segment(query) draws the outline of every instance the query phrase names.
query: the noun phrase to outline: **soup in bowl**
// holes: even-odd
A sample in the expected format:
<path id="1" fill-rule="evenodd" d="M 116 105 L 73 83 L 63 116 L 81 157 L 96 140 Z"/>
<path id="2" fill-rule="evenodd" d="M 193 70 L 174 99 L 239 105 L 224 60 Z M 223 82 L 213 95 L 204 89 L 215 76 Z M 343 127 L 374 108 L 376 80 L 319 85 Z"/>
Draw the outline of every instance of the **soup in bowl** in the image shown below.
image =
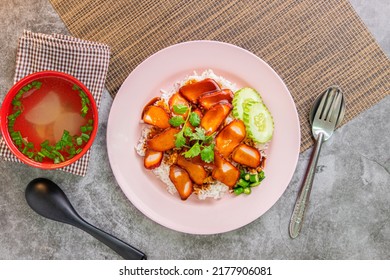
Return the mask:
<path id="1" fill-rule="evenodd" d="M 77 79 L 65 73 L 53 71 L 44 71 L 31 74 L 22 79 L 13 86 L 4 99 L 1 109 L 1 132 L 7 146 L 18 159 L 31 166 L 44 169 L 56 169 L 72 164 L 83 156 L 91 146 L 96 135 L 98 120 L 97 108 L 93 97 L 89 90 Z"/>

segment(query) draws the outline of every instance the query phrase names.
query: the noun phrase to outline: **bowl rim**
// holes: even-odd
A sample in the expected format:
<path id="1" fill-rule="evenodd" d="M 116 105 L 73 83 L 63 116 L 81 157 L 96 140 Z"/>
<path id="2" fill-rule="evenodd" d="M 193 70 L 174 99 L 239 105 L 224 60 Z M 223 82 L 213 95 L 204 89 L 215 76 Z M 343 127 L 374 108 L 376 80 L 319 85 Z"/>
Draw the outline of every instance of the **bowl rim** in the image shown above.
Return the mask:
<path id="1" fill-rule="evenodd" d="M 80 159 L 89 149 L 92 145 L 97 134 L 98 122 L 98 112 L 95 100 L 92 94 L 84 84 L 76 78 L 69 74 L 63 72 L 50 70 L 46 70 L 33 73 L 26 76 L 13 85 L 5 96 L 0 109 L 0 127 L 2 136 L 7 146 L 16 157 L 25 164 L 42 169 L 58 169 L 69 165 Z M 8 113 L 14 97 L 22 87 L 37 79 L 51 77 L 62 78 L 76 84 L 85 92 L 91 102 L 91 106 L 94 123 L 93 124 L 93 129 L 91 133 L 89 141 L 86 144 L 81 152 L 70 159 L 60 163 L 42 163 L 34 161 L 23 154 L 12 141 L 8 128 Z"/>

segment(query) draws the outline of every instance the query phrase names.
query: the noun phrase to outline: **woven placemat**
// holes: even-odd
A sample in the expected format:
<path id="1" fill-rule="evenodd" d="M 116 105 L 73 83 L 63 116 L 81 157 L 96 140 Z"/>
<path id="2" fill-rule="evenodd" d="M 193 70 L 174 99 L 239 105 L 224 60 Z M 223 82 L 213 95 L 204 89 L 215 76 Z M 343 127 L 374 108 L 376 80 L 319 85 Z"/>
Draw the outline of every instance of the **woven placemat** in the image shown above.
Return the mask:
<path id="1" fill-rule="evenodd" d="M 161 1 L 147 0 L 143 1 L 131 0 L 50 0 L 72 34 L 81 38 L 107 43 L 113 49 L 106 86 L 113 97 L 125 79 L 134 68 L 150 55 L 167 46 L 185 41 L 206 39 L 227 42 L 240 46 L 254 53 L 270 64 L 282 78 L 292 94 L 297 107 L 301 123 L 301 152 L 311 146 L 313 142 L 308 121 L 308 114 L 315 97 L 331 85 L 338 84 L 346 95 L 347 107 L 344 123 L 378 102 L 389 93 L 390 62 L 355 12 L 349 2 L 345 0 L 318 1 L 314 0 L 277 0 L 273 1 L 243 0 L 226 1 L 222 0 L 204 0 L 200 1 L 178 0 Z"/>

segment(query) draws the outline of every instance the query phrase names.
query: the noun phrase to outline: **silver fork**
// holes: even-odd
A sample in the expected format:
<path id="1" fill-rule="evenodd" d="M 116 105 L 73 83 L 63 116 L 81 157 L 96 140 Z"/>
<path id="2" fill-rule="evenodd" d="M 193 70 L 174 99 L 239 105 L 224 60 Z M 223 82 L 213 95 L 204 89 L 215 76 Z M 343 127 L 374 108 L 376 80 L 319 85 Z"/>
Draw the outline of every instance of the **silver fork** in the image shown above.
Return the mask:
<path id="1" fill-rule="evenodd" d="M 316 141 L 303 184 L 297 199 L 291 219 L 289 229 L 291 238 L 296 238 L 299 234 L 302 227 L 305 211 L 308 204 L 311 191 L 316 168 L 321 148 L 323 142 L 329 139 L 332 135 L 338 123 L 340 122 L 343 115 L 344 104 L 343 95 L 338 87 L 330 87 L 323 95 L 312 121 L 312 133 Z"/>

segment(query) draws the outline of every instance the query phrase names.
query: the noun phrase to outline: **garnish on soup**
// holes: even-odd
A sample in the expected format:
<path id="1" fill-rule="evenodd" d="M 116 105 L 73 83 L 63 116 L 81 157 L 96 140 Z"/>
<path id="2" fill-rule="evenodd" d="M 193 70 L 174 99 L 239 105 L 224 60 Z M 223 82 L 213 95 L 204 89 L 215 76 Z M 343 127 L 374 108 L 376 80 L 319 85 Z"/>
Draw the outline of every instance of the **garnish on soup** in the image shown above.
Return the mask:
<path id="1" fill-rule="evenodd" d="M 76 85 L 64 79 L 60 78 L 47 77 L 36 80 L 25 86 L 17 93 L 12 102 L 12 110 L 8 116 L 8 128 L 13 142 L 22 153 L 32 160 L 39 162 L 59 163 L 72 158 L 81 152 L 83 148 L 89 140 L 93 127 L 93 118 L 90 101 L 88 97 L 82 89 Z"/>
<path id="2" fill-rule="evenodd" d="M 232 83 L 209 70 L 199 75 L 194 74 L 175 84 L 174 88 L 168 92 L 162 91 L 161 97 L 152 99 L 145 107 L 141 118 L 146 125 L 143 130 L 136 149 L 138 154 L 144 157 L 144 167 L 150 170 L 167 185 L 167 189 L 171 194 L 178 193 L 181 199 L 185 200 L 194 192 L 200 200 L 209 197 L 220 198 L 227 193 L 233 193 L 237 195 L 251 193 L 251 188 L 258 186 L 265 177 L 264 171 L 265 165 L 267 144 L 272 138 L 274 126 L 272 116 L 256 90 L 248 87 L 239 89 Z"/>

